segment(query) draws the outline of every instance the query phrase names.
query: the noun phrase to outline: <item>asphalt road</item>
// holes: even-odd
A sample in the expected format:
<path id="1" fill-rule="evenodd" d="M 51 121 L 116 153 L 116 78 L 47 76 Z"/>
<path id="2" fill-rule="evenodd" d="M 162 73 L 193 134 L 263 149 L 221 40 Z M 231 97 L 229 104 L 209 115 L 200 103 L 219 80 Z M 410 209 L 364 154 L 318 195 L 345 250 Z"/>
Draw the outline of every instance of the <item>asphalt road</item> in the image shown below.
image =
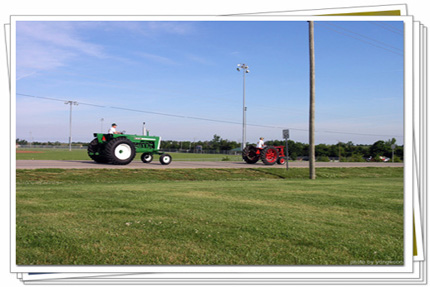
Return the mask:
<path id="1" fill-rule="evenodd" d="M 131 169 L 168 169 L 175 168 L 179 169 L 188 168 L 257 168 L 255 167 L 264 168 L 272 167 L 279 168 L 286 168 L 286 166 L 277 164 L 270 166 L 259 162 L 255 164 L 247 164 L 243 162 L 215 161 L 174 161 L 169 165 L 162 165 L 157 161 L 147 164 L 145 164 L 139 161 L 135 161 L 127 165 L 120 165 L 100 164 L 92 161 L 60 160 L 16 160 L 16 169 L 33 169 L 50 168 L 73 169 L 98 169 L 102 168 L 113 169 L 122 169 L 126 168 Z M 317 162 L 315 167 L 397 167 L 403 167 L 403 163 L 391 163 L 359 162 L 355 163 L 351 162 Z M 304 161 L 302 162 L 289 162 L 289 168 L 305 168 L 309 167 L 309 162 Z"/>

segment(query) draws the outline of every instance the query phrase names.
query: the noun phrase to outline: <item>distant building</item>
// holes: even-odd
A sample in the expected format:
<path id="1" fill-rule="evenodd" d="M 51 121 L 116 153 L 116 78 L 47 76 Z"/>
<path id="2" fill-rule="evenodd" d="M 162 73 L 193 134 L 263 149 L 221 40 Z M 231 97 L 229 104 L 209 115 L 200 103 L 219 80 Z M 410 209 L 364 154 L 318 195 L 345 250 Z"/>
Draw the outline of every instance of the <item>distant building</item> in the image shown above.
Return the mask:
<path id="1" fill-rule="evenodd" d="M 236 148 L 232 149 L 231 148 L 230 153 L 235 155 L 243 153 L 242 152 L 242 148 L 240 147 Z"/>

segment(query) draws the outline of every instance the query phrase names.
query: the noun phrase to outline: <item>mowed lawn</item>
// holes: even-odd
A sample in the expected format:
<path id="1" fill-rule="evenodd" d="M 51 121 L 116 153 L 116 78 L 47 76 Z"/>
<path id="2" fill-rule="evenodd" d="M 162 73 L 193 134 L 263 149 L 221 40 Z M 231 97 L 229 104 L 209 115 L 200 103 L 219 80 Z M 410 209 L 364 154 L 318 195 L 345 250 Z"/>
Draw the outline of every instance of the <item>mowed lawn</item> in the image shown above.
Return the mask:
<path id="1" fill-rule="evenodd" d="M 309 181 L 306 169 L 245 169 L 150 170 L 133 169 L 121 170 L 66 170 L 56 169 L 34 170 L 17 170 L 16 211 L 16 264 L 21 265 L 348 265 L 363 261 L 367 264 L 403 264 L 403 168 L 388 168 L 317 168 L 317 180 Z"/>

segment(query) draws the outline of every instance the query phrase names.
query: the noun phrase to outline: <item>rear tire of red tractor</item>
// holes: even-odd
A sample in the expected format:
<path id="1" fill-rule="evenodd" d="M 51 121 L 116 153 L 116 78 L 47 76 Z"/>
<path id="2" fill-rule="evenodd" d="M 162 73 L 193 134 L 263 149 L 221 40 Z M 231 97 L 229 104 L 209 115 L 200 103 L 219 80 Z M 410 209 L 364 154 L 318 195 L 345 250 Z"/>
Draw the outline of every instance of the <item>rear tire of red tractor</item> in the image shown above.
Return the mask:
<path id="1" fill-rule="evenodd" d="M 119 165 L 126 165 L 130 163 L 134 159 L 136 152 L 134 144 L 129 140 L 125 138 L 119 137 L 109 141 L 106 145 L 105 151 L 106 157 L 112 164 Z"/>
<path id="2" fill-rule="evenodd" d="M 261 159 L 265 165 L 273 165 L 277 162 L 278 156 L 278 150 L 273 146 L 268 146 L 264 148 L 261 153 Z"/>
<path id="3" fill-rule="evenodd" d="M 105 157 L 101 155 L 102 151 L 102 145 L 100 145 L 97 138 L 96 138 L 92 140 L 88 146 L 87 151 L 89 157 L 93 160 L 98 163 L 107 163 L 108 161 Z M 98 155 L 96 154 L 97 152 L 98 154 Z"/>
<path id="4" fill-rule="evenodd" d="M 152 162 L 153 158 L 153 155 L 150 153 L 144 153 L 141 155 L 141 159 L 143 163 L 148 163 Z"/>
<path id="5" fill-rule="evenodd" d="M 249 164 L 255 164 L 259 159 L 259 155 L 255 152 L 257 152 L 257 148 L 254 146 L 250 145 L 245 147 L 242 152 L 242 157 L 245 162 Z"/>

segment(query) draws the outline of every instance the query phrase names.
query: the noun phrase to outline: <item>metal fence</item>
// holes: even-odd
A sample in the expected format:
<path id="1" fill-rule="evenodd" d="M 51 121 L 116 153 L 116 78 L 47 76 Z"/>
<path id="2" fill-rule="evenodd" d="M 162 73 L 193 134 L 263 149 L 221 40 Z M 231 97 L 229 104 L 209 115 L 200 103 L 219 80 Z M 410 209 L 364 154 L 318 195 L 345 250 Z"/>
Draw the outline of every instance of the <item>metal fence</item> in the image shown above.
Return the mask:
<path id="1" fill-rule="evenodd" d="M 175 153 L 173 152 L 184 153 L 206 154 L 212 154 L 233 155 L 241 155 L 241 151 L 230 151 L 208 150 L 204 150 L 184 149 L 160 149 L 165 152 L 170 152 Z M 16 147 L 18 148 L 16 149 L 69 149 L 69 145 L 20 145 Z M 81 145 L 72 145 L 72 149 L 87 149 L 87 146 Z"/>
<path id="2" fill-rule="evenodd" d="M 204 154 L 216 154 L 235 155 L 241 155 L 241 152 L 237 151 L 219 150 L 199 150 L 199 151 L 191 149 L 162 149 L 164 148 L 160 149 L 165 152 L 174 152 L 185 153 Z"/>
<path id="3" fill-rule="evenodd" d="M 34 149 L 32 148 L 39 149 L 69 149 L 69 145 L 21 145 L 17 146 L 17 149 Z M 72 145 L 71 148 L 74 149 L 87 149 L 87 146 L 79 145 Z"/>

